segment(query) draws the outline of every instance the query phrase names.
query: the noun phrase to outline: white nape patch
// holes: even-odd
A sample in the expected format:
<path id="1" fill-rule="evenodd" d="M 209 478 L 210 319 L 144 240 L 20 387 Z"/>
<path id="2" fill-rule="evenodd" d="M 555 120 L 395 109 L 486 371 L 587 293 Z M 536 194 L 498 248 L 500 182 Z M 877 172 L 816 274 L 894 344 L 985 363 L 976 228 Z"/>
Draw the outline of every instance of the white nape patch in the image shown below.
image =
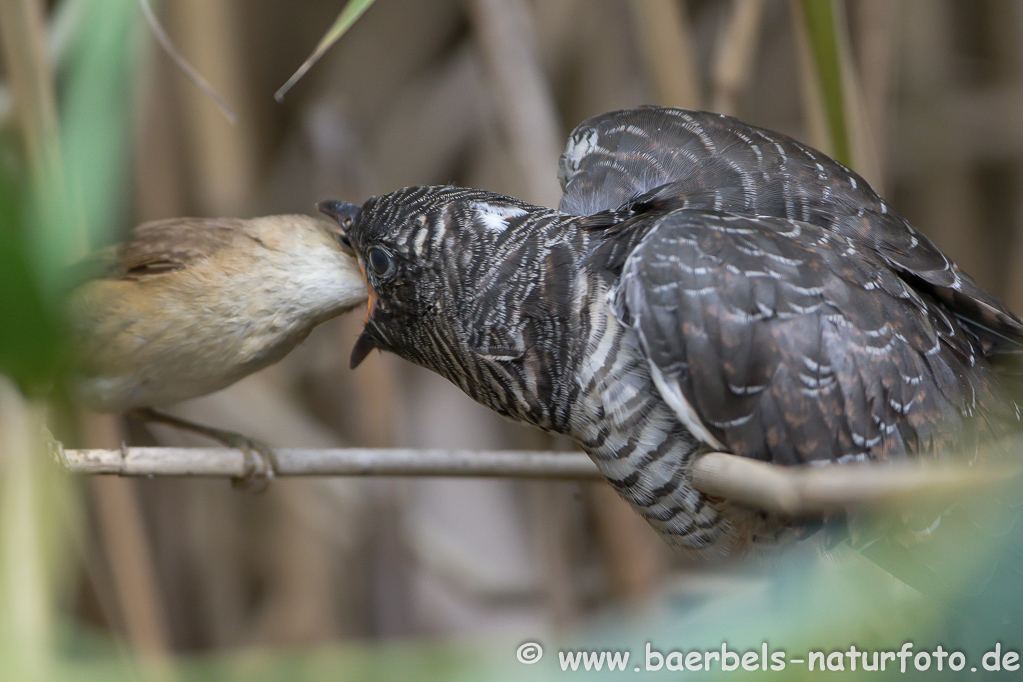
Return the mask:
<path id="1" fill-rule="evenodd" d="M 566 147 L 559 160 L 558 178 L 563 189 L 579 169 L 582 158 L 591 153 L 597 146 L 599 133 L 593 128 L 579 131 L 570 136 Z"/>
<path id="2" fill-rule="evenodd" d="M 659 368 L 652 361 L 648 360 L 648 364 L 650 368 L 652 377 L 659 392 L 688 430 L 699 440 L 721 451 L 726 451 L 724 445 L 712 435 L 705 425 L 701 422 L 694 409 L 685 398 L 677 384 L 668 382 Z"/>
<path id="3" fill-rule="evenodd" d="M 424 256 L 424 247 L 426 239 L 428 235 L 428 231 L 424 228 L 420 228 L 413 242 L 413 247 L 415 255 L 419 257 Z"/>
<path id="4" fill-rule="evenodd" d="M 474 205 L 478 218 L 485 229 L 496 232 L 503 232 L 508 228 L 507 219 L 521 216 L 526 214 L 525 210 L 519 207 L 479 202 Z"/>

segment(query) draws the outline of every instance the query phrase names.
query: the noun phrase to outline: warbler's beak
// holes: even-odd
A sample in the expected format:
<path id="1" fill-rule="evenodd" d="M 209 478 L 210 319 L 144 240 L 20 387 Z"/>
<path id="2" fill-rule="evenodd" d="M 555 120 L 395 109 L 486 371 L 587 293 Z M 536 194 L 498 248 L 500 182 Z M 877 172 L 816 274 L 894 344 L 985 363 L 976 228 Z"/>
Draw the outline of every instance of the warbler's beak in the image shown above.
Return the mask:
<path id="1" fill-rule="evenodd" d="M 352 245 L 348 236 L 342 231 L 338 236 L 342 251 L 347 255 L 351 257 L 355 257 L 356 253 Z"/>

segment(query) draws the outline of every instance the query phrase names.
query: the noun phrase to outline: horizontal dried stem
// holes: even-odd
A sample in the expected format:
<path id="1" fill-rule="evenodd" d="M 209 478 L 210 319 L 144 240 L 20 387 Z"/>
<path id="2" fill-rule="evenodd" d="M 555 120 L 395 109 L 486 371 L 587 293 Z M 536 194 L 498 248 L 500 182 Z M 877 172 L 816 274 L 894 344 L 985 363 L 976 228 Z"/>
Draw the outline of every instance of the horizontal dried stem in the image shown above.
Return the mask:
<path id="1" fill-rule="evenodd" d="M 693 461 L 691 473 L 694 486 L 705 494 L 791 517 L 820 515 L 853 506 L 882 506 L 914 504 L 926 499 L 955 498 L 1022 475 L 1020 468 L 1001 466 L 932 465 L 913 462 L 786 467 L 734 455 L 714 452 L 700 455 Z M 542 451 L 472 451 L 468 450 L 364 449 L 276 449 L 279 476 L 426 476 L 449 477 L 512 477 L 562 479 L 600 479 L 596 466 L 583 453 Z M 69 472 L 129 476 L 174 476 L 237 477 L 244 474 L 245 462 L 241 451 L 230 448 L 131 447 L 118 450 L 65 450 L 57 454 Z"/>
<path id="2" fill-rule="evenodd" d="M 456 476 L 571 478 L 600 478 L 596 468 L 586 455 L 572 452 L 431 450 L 399 449 L 282 449 L 275 450 L 278 463 L 277 474 L 281 476 Z M 65 450 L 63 456 L 64 465 L 72 472 L 129 476 L 215 476 L 235 477 L 243 475 L 245 467 L 244 457 L 238 449 L 222 448 L 131 447 L 118 450 Z"/>
<path id="3" fill-rule="evenodd" d="M 926 499 L 955 498 L 1007 482 L 1023 473 L 1018 467 L 986 465 L 970 467 L 958 464 L 926 464 L 918 462 L 855 463 L 814 466 L 786 467 L 723 453 L 709 453 L 699 457 L 692 466 L 693 485 L 706 494 L 791 517 L 820 515 L 854 506 L 884 506 L 916 504 Z"/>

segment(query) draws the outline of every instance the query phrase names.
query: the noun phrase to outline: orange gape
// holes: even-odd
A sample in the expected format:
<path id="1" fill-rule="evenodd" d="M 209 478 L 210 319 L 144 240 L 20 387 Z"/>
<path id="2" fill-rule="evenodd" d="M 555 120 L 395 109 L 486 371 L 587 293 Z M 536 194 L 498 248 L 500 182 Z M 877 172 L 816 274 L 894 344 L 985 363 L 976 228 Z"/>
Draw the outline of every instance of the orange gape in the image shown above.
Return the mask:
<path id="1" fill-rule="evenodd" d="M 358 264 L 367 288 L 368 293 L 367 310 L 364 323 L 368 323 L 370 316 L 371 316 L 377 300 L 377 296 L 375 292 L 368 282 L 368 278 L 361 258 L 358 259 Z"/>

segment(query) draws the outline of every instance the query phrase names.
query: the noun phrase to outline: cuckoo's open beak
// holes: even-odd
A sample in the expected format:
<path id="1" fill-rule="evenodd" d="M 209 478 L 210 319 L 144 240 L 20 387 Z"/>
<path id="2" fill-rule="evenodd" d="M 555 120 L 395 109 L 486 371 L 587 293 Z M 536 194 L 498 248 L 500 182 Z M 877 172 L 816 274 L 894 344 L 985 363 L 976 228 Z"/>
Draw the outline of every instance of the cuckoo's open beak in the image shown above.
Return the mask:
<path id="1" fill-rule="evenodd" d="M 325 200 L 317 203 L 316 208 L 321 212 L 335 220 L 343 229 L 348 230 L 353 225 L 356 218 L 361 207 L 355 204 L 338 200 Z"/>
<path id="2" fill-rule="evenodd" d="M 366 357 L 373 349 L 377 348 L 376 341 L 371 335 L 370 329 L 366 328 L 359 336 L 353 348 L 350 358 L 350 368 L 355 369 Z"/>
<path id="3" fill-rule="evenodd" d="M 354 249 L 351 243 L 349 231 L 354 224 L 361 207 L 347 202 L 336 200 L 327 200 L 316 203 L 317 209 L 337 222 L 341 229 L 339 239 L 345 251 L 354 256 Z"/>
<path id="4" fill-rule="evenodd" d="M 317 203 L 317 209 L 337 222 L 344 232 L 343 241 L 351 248 L 351 243 L 348 236 L 348 232 L 354 224 L 361 207 L 355 204 L 338 200 L 325 200 Z M 376 343 L 370 334 L 369 330 L 365 329 L 359 337 L 353 349 L 349 365 L 353 369 L 363 361 L 370 351 L 376 348 Z M 368 324 L 376 305 L 377 297 L 366 276 L 365 268 L 360 257 L 358 262 L 367 286 L 368 296 L 367 311 L 365 321 Z"/>
<path id="5" fill-rule="evenodd" d="M 353 350 L 350 361 L 350 368 L 355 369 L 365 358 L 372 349 L 376 347 L 375 342 L 369 334 L 368 326 L 376 306 L 378 298 L 374 290 L 368 281 L 363 263 L 361 258 L 358 258 L 358 264 L 363 275 L 366 285 L 368 293 L 367 310 L 364 322 L 366 327 L 358 339 Z"/>

